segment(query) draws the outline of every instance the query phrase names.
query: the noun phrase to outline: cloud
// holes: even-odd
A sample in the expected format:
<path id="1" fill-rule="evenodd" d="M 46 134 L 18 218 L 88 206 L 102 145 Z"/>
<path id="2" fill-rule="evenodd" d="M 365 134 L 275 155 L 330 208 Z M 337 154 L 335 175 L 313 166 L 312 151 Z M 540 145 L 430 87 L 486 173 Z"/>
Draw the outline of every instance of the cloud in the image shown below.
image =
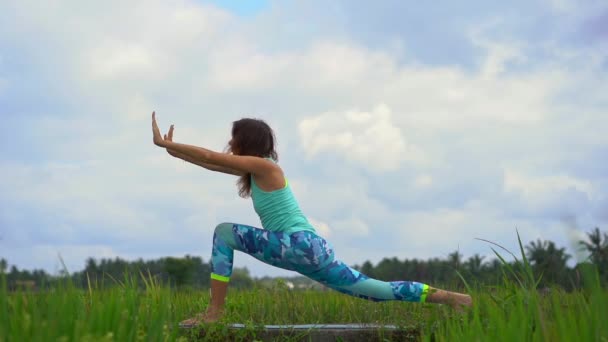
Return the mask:
<path id="1" fill-rule="evenodd" d="M 565 175 L 547 176 L 540 178 L 534 178 L 509 169 L 505 170 L 505 181 L 504 183 L 505 191 L 510 192 L 519 192 L 528 198 L 538 194 L 546 194 L 554 190 L 557 191 L 572 189 L 586 193 L 589 197 L 593 196 L 593 186 L 589 181 L 581 180 Z"/>
<path id="2" fill-rule="evenodd" d="M 520 210 L 531 214 L 540 214 L 546 217 L 560 218 L 565 216 L 578 215 L 588 212 L 590 205 L 596 196 L 594 188 L 591 182 L 577 179 L 566 175 L 555 175 L 540 177 L 532 177 L 507 169 L 505 172 L 504 189 L 508 194 L 512 194 L 517 196 L 515 201 L 519 201 Z"/>
<path id="3" fill-rule="evenodd" d="M 414 184 L 418 187 L 428 187 L 432 185 L 433 183 L 433 179 L 431 175 L 425 174 L 426 175 L 421 175 L 415 178 Z"/>
<path id="4" fill-rule="evenodd" d="M 106 42 L 99 45 L 90 51 L 90 56 L 86 57 L 87 64 L 84 68 L 88 73 L 90 80 L 117 80 L 135 77 L 144 79 L 148 76 L 161 77 L 165 74 L 162 69 L 162 64 L 158 60 L 160 56 L 155 56 L 155 52 L 141 45 L 130 44 L 125 42 Z"/>
<path id="5" fill-rule="evenodd" d="M 556 18 L 579 24 L 590 9 L 550 15 L 527 2 L 513 11 L 530 13 L 520 22 L 507 15 L 496 21 L 502 8 L 454 6 L 465 17 L 443 16 L 423 6 L 409 13 L 387 10 L 397 3 L 373 6 L 374 32 L 354 18 L 368 18 L 369 6 L 303 4 L 275 6 L 253 18 L 242 18 L 212 6 L 196 2 L 158 3 L 132 1 L 93 5 L 76 2 L 37 4 L 22 2 L 0 4 L 0 88 L 4 108 L 10 115 L 11 132 L 1 136 L 0 194 L 3 243 L 33 251 L 31 255 L 10 249 L 8 261 L 26 265 L 41 263 L 57 250 L 70 249 L 70 263 L 79 264 L 86 253 L 127 257 L 195 254 L 209 256 L 212 229 L 221 221 L 260 225 L 249 201 L 236 198 L 235 178 L 209 172 L 173 159 L 150 143 L 150 111 L 156 110 L 163 130 L 175 123 L 177 141 L 223 150 L 229 137 L 231 120 L 244 116 L 264 117 L 276 129 L 283 166 L 300 204 L 322 234 L 329 236 L 343 259 L 357 262 L 386 256 L 413 257 L 441 256 L 459 247 L 466 254 L 484 250 L 471 238 L 479 235 L 513 242 L 515 226 L 528 238 L 544 237 L 564 242 L 563 216 L 574 216 L 581 228 L 605 224 L 607 181 L 603 159 L 607 144 L 605 51 L 594 46 L 576 47 L 566 42 L 560 30 L 542 37 L 526 19 L 543 14 L 554 28 Z M 282 272 L 243 257 L 240 262 L 259 274 Z M 430 18 L 445 23 L 451 32 L 419 26 Z M 301 15 L 300 6 L 318 20 L 314 31 Z"/>
<path id="6" fill-rule="evenodd" d="M 424 163 L 424 154 L 419 148 L 407 143 L 400 129 L 391 121 L 391 109 L 385 105 L 378 105 L 370 112 L 364 112 L 352 110 L 339 113 L 333 112 L 327 112 L 316 116 L 303 119 L 298 125 L 302 146 L 310 159 L 319 153 L 327 152 L 341 154 L 345 159 L 356 162 L 368 169 L 378 171 L 394 170 L 400 167 L 402 162 Z"/>

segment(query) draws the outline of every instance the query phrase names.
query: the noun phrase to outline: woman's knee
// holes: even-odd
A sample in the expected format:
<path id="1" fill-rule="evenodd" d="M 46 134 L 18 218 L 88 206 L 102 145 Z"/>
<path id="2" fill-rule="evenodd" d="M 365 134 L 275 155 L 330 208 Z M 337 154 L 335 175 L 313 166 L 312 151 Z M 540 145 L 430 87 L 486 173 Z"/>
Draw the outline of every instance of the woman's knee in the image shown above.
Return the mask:
<path id="1" fill-rule="evenodd" d="M 234 225 L 233 223 L 224 222 L 217 225 L 216 226 L 214 232 L 215 234 L 220 235 L 224 235 L 227 233 L 231 233 Z"/>
<path id="2" fill-rule="evenodd" d="M 233 247 L 234 243 L 234 230 L 233 232 L 234 225 L 233 223 L 229 223 L 225 222 L 226 223 L 221 223 L 216 226 L 214 232 L 214 240 L 221 240 Z"/>

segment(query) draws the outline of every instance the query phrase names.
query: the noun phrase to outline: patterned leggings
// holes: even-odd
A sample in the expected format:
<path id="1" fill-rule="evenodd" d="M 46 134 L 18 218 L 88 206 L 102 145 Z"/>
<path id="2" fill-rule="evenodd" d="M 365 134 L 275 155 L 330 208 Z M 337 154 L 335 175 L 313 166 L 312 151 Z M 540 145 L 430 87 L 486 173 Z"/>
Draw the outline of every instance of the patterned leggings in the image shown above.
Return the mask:
<path id="1" fill-rule="evenodd" d="M 415 302 L 424 302 L 428 293 L 429 285 L 411 281 L 399 281 L 385 282 L 370 278 L 340 261 L 334 259 L 333 247 L 324 239 L 309 231 L 302 231 L 289 234 L 274 232 L 240 224 L 222 223 L 216 227 L 214 235 L 211 263 L 212 279 L 227 282 L 232 273 L 234 249 L 246 253 L 265 263 L 284 269 L 295 271 L 339 292 L 365 299 L 379 301 L 397 300 Z"/>

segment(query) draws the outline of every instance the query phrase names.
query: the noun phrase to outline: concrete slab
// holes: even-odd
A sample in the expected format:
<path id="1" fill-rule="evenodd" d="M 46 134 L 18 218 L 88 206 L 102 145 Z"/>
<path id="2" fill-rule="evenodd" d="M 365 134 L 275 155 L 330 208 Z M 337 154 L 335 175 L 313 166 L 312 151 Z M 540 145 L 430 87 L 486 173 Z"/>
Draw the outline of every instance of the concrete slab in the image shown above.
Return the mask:
<path id="1" fill-rule="evenodd" d="M 228 329 L 225 339 L 232 340 L 233 338 L 244 337 L 239 333 L 246 329 L 249 336 L 255 340 L 270 341 L 285 339 L 292 341 L 317 341 L 321 342 L 338 341 L 414 341 L 419 339 L 419 333 L 417 329 L 399 327 L 395 325 L 361 324 L 314 324 L 292 325 L 268 325 L 252 327 L 237 323 L 225 325 Z M 204 327 L 201 327 L 199 331 L 199 337 L 205 337 L 206 333 Z M 190 326 L 180 326 L 184 329 L 198 329 L 198 328 Z"/>

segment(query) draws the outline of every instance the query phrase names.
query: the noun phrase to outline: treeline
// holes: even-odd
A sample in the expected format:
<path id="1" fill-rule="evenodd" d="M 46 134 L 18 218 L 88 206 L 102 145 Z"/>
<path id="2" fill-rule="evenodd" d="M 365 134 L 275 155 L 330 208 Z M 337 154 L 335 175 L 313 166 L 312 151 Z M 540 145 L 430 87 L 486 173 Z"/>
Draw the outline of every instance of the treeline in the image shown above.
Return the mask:
<path id="1" fill-rule="evenodd" d="M 354 267 L 367 275 L 382 280 L 395 280 L 404 279 L 451 287 L 462 287 L 462 276 L 469 284 L 494 285 L 503 282 L 504 277 L 510 278 L 512 273 L 506 272 L 502 261 L 496 257 L 488 260 L 477 254 L 472 256 L 465 260 L 459 252 L 455 251 L 445 259 L 436 258 L 429 260 L 408 259 L 401 261 L 396 258 L 385 258 L 376 265 L 367 262 Z M 589 256 L 584 262 L 578 263 L 573 267 L 568 267 L 568 261 L 573 257 L 566 253 L 566 248 L 558 248 L 554 242 L 546 240 L 533 241 L 524 246 L 524 253 L 530 264 L 536 279 L 540 279 L 538 288 L 558 286 L 568 290 L 579 288 L 583 285 L 582 269 L 597 268 L 601 284 L 608 285 L 608 234 L 600 232 L 600 228 L 596 228 L 587 234 L 589 241 L 578 241 L 578 246 L 581 251 L 586 252 Z M 517 272 L 522 272 L 523 258 L 520 251 L 513 251 L 513 257 L 499 246 L 491 245 L 506 261 L 518 257 L 519 262 L 512 261 L 508 265 Z"/>
<path id="2" fill-rule="evenodd" d="M 136 261 L 128 261 L 118 258 L 97 260 L 93 258 L 86 259 L 84 270 L 70 274 L 65 271 L 57 276 L 51 276 L 42 270 L 26 271 L 11 265 L 9 270 L 7 260 L 0 258 L 0 272 L 5 273 L 9 289 L 25 288 L 40 289 L 52 286 L 57 281 L 69 277 L 75 285 L 84 288 L 91 286 L 104 286 L 123 283 L 126 279 L 138 282 L 141 286 L 145 286 L 144 278 L 153 279 L 155 283 L 175 287 L 205 288 L 209 287 L 210 265 L 198 257 L 186 255 L 182 258 L 169 257 L 148 261 L 140 259 Z M 368 261 L 354 267 L 366 275 L 382 280 L 414 280 L 434 285 L 453 288 L 462 287 L 461 275 L 469 284 L 494 285 L 502 282 L 505 276 L 510 277 L 509 272 L 505 272 L 502 261 L 496 258 L 485 260 L 481 255 L 474 255 L 465 260 L 459 252 L 455 251 L 443 259 L 435 258 L 428 260 L 386 258 L 375 265 Z M 546 240 L 533 241 L 524 246 L 524 252 L 530 263 L 536 277 L 540 278 L 539 287 L 560 286 L 566 290 L 582 287 L 581 269 L 585 267 L 596 268 L 602 283 L 608 285 L 608 234 L 596 228 L 587 234 L 589 241 L 579 241 L 579 248 L 590 256 L 587 260 L 572 267 L 567 266 L 572 256 L 566 253 L 566 249 L 557 247 L 554 242 Z M 253 279 L 246 268 L 235 268 L 231 280 L 231 287 L 244 288 L 272 282 L 272 278 Z M 288 280 L 302 288 L 314 286 L 313 282 L 301 277 L 295 277 Z M 496 246 L 491 246 L 506 259 L 512 260 L 513 256 Z M 514 268 L 521 266 L 513 260 L 509 265 Z M 514 251 L 516 257 L 521 261 L 521 253 Z"/>
<path id="3" fill-rule="evenodd" d="M 99 260 L 88 258 L 85 263 L 85 268 L 81 271 L 70 273 L 64 269 L 56 276 L 51 275 L 42 270 L 20 270 L 14 265 L 7 271 L 8 261 L 0 258 L 0 273 L 6 273 L 7 287 L 12 290 L 21 288 L 26 289 L 39 289 L 50 288 L 59 281 L 69 278 L 74 285 L 82 288 L 95 287 L 104 287 L 124 284 L 124 282 L 137 282 L 141 287 L 146 286 L 146 282 L 166 286 L 177 287 L 208 288 L 210 284 L 210 275 L 211 271 L 210 264 L 205 262 L 199 257 L 187 255 L 183 258 L 167 257 L 145 261 L 141 259 L 134 261 L 129 261 L 118 258 L 103 258 Z M 232 287 L 245 288 L 253 286 L 253 280 L 247 268 L 234 267 L 231 279 Z"/>

